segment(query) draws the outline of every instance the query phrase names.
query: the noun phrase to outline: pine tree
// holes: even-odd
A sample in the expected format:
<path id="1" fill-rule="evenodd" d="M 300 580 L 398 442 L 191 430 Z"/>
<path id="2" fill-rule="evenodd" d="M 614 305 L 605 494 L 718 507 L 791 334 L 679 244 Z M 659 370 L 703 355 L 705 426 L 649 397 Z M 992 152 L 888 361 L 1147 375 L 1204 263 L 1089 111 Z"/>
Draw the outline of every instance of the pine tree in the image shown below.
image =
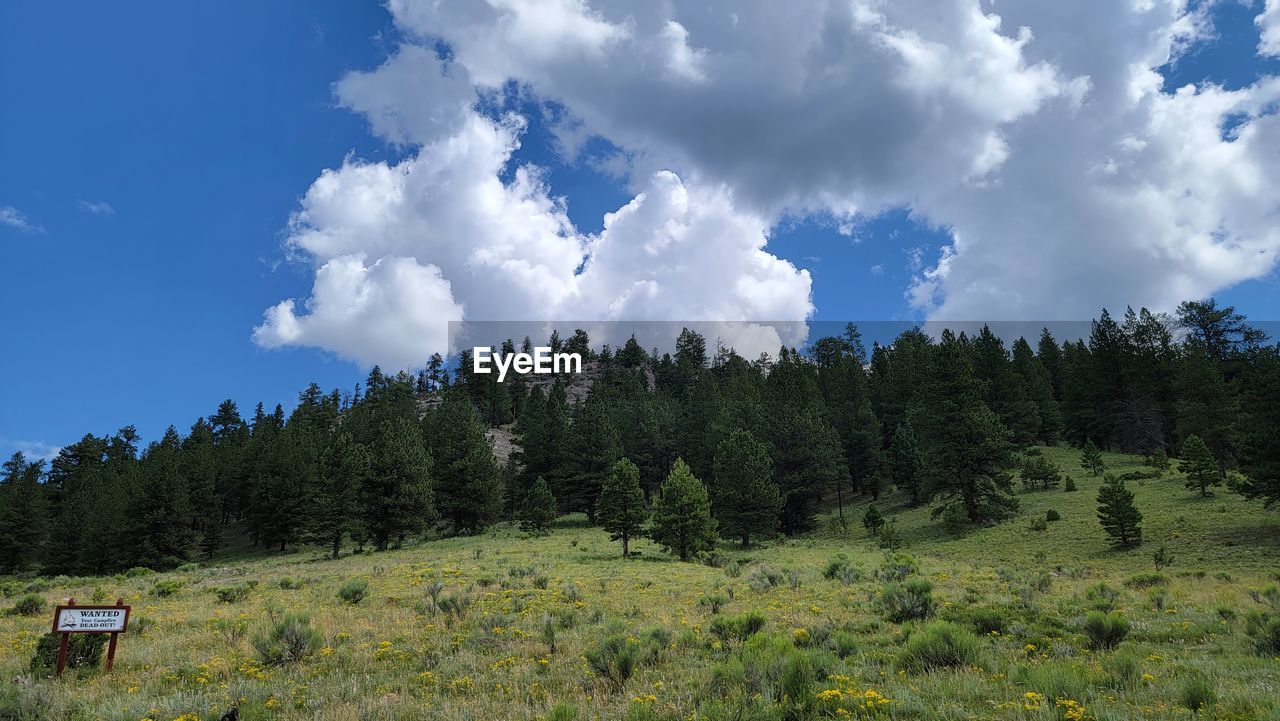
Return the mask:
<path id="1" fill-rule="evenodd" d="M 573 441 L 571 422 L 572 413 L 567 401 L 565 389 L 563 383 L 556 379 L 546 397 L 543 436 L 543 455 L 544 467 L 539 473 L 545 476 L 553 491 L 558 490 L 564 480 L 572 475 L 575 471 L 570 462 L 571 445 Z M 563 508 L 565 499 L 561 498 L 559 502 Z M 534 479 L 530 478 L 528 483 L 532 484 Z"/>
<path id="2" fill-rule="evenodd" d="M 580 511 L 587 513 L 589 522 L 596 523 L 596 507 L 602 483 L 621 455 L 621 446 L 617 432 L 609 416 L 601 393 L 594 391 L 576 409 L 570 431 L 569 453 L 566 466 L 568 470 L 557 487 L 558 499 L 567 512 Z"/>
<path id="3" fill-rule="evenodd" d="M 1163 446 L 1158 446 L 1147 459 L 1147 463 L 1162 476 L 1166 474 L 1170 467 L 1170 460 Z"/>
<path id="4" fill-rule="evenodd" d="M 597 512 L 599 521 L 603 529 L 610 534 L 610 540 L 622 541 L 622 554 L 625 559 L 629 554 L 629 542 L 642 534 L 649 515 L 649 508 L 639 481 L 639 468 L 629 460 L 623 457 L 614 465 L 604 482 L 601 492 Z"/>
<path id="5" fill-rule="evenodd" d="M 725 537 L 739 539 L 744 548 L 749 546 L 751 536 L 768 537 L 776 532 L 782 503 L 781 493 L 773 479 L 773 465 L 765 445 L 759 441 L 749 431 L 737 430 L 719 444 L 715 457 L 713 482 L 710 489 L 713 515 L 717 519 L 720 531 Z"/>
<path id="6" fill-rule="evenodd" d="M 909 421 L 903 421 L 895 430 L 890 448 L 891 474 L 895 485 L 899 490 L 908 494 L 912 505 L 917 505 L 921 502 L 923 493 L 921 471 L 922 459 L 915 433 Z"/>
<path id="7" fill-rule="evenodd" d="M 183 440 L 181 450 L 181 464 L 183 476 L 187 479 L 189 496 L 190 526 L 199 537 L 201 549 L 207 559 L 215 552 L 221 540 L 221 504 L 218 498 L 217 477 L 218 470 L 213 428 L 204 418 L 199 418 L 193 426 L 187 438 Z"/>
<path id="8" fill-rule="evenodd" d="M 661 496 L 655 504 L 650 538 L 684 561 L 714 548 L 716 537 L 716 523 L 710 512 L 710 502 L 706 488 L 694 475 L 682 459 L 677 459 L 674 467 L 661 488 Z"/>
<path id="9" fill-rule="evenodd" d="M 1186 488 L 1199 490 L 1201 497 L 1207 497 L 1209 487 L 1222 484 L 1222 478 L 1218 464 L 1209 448 L 1199 436 L 1191 435 L 1184 440 L 1182 451 L 1182 460 L 1181 469 L 1186 476 Z"/>
<path id="10" fill-rule="evenodd" d="M 307 536 L 310 541 L 325 544 L 334 560 L 339 557 L 344 540 L 361 534 L 358 504 L 360 491 L 368 481 L 372 468 L 372 456 L 363 445 L 356 442 L 349 433 L 343 432 L 337 435 L 324 451 L 319 465 L 317 483 L 309 504 Z"/>
<path id="11" fill-rule="evenodd" d="M 386 550 L 393 541 L 398 541 L 408 534 L 422 531 L 436 520 L 431 478 L 431 459 L 423 443 L 417 425 L 405 418 L 385 421 L 381 425 L 373 452 L 374 470 L 368 477 L 361 493 L 362 516 L 367 533 L 377 550 Z"/>
<path id="12" fill-rule="evenodd" d="M 82 439 L 61 449 L 53 461 L 47 476 L 45 487 L 54 515 L 50 528 L 52 536 L 58 538 L 58 543 L 49 545 L 44 555 L 43 571 L 50 573 L 78 573 L 85 569 L 85 552 L 92 539 L 85 533 L 90 520 L 105 511 L 95 497 L 95 491 L 104 485 L 107 439 L 86 434 Z"/>
<path id="13" fill-rule="evenodd" d="M 276 547 L 281 551 L 300 540 L 306 527 L 306 512 L 310 485 L 317 474 L 319 453 L 313 437 L 303 420 L 279 430 L 278 412 L 269 423 L 270 430 L 254 440 L 260 450 L 256 458 L 252 496 L 253 512 L 250 517 L 255 540 L 267 547 Z"/>
<path id="14" fill-rule="evenodd" d="M 1056 445 L 1062 431 L 1062 422 L 1060 405 L 1055 395 L 1053 378 L 1045 359 L 1036 356 L 1025 338 L 1019 338 L 1012 347 L 1012 367 L 1026 391 L 1028 397 L 1035 405 L 1040 424 L 1038 436 L 1038 440 L 1047 445 Z M 1050 335 L 1045 347 L 1053 349 L 1049 352 L 1057 354 L 1058 350 Z"/>
<path id="15" fill-rule="evenodd" d="M 969 523 L 1001 519 L 1016 510 L 1017 501 L 1011 494 L 1011 480 L 1007 471 L 1012 462 L 1008 431 L 997 416 L 981 400 L 978 393 L 980 386 L 972 373 L 963 336 L 957 338 L 949 329 L 943 331 L 941 341 L 936 350 L 931 381 L 919 392 L 910 419 L 925 442 L 925 467 L 929 470 L 931 491 L 943 502 L 934 512 L 939 515 L 953 502 L 960 503 Z"/>
<path id="16" fill-rule="evenodd" d="M 690 375 L 682 384 L 683 392 L 680 396 L 680 414 L 677 435 L 679 453 L 695 474 L 710 477 L 714 471 L 713 467 L 715 451 L 730 429 L 730 422 L 718 381 L 713 373 L 689 371 Z"/>
<path id="17" fill-rule="evenodd" d="M 1102 474 L 1105 469 L 1105 464 L 1101 452 L 1091 439 L 1087 439 L 1083 448 L 1080 463 L 1081 467 L 1096 477 Z"/>
<path id="18" fill-rule="evenodd" d="M 1037 404 L 1031 399 L 1027 379 L 1016 372 L 1002 341 L 985 324 L 979 334 L 972 342 L 971 353 L 974 375 L 985 390 L 983 398 L 989 408 L 999 416 L 1001 422 L 1009 431 L 1011 441 L 1021 445 L 1027 445 L 1039 437 L 1041 421 Z"/>
<path id="19" fill-rule="evenodd" d="M 1058 466 L 1044 457 L 1038 456 L 1028 456 L 1023 462 L 1021 472 L 1024 485 L 1029 489 L 1036 489 L 1047 490 L 1058 485 L 1061 480 L 1061 472 Z"/>
<path id="20" fill-rule="evenodd" d="M 250 428 L 241 417 L 234 401 L 227 399 L 221 403 L 209 420 L 213 436 L 216 472 L 215 479 L 215 492 L 220 506 L 218 513 L 220 523 L 224 524 L 234 519 L 243 518 L 248 506 L 248 469 L 246 465 L 246 447 L 250 439 Z"/>
<path id="21" fill-rule="evenodd" d="M 519 516 L 521 530 L 541 535 L 546 533 L 556 516 L 556 500 L 546 482 L 542 477 L 538 477 L 521 504 Z"/>
<path id="22" fill-rule="evenodd" d="M 40 480 L 43 469 L 43 461 L 28 463 L 21 452 L 16 452 L 3 466 L 0 478 L 0 572 L 11 573 L 37 568 L 41 562 L 48 531 L 47 501 Z"/>
<path id="23" fill-rule="evenodd" d="M 1240 443 L 1240 468 L 1245 477 L 1235 488 L 1247 498 L 1262 499 L 1268 508 L 1280 502 L 1280 413 L 1275 413 L 1275 399 L 1280 397 L 1280 347 L 1272 347 L 1258 352 L 1242 381 L 1241 414 L 1238 420 Z"/>
<path id="24" fill-rule="evenodd" d="M 141 479 L 140 492 L 133 497 L 129 514 L 132 528 L 131 533 L 135 546 L 135 557 L 139 565 L 155 568 L 172 567 L 184 561 L 194 538 L 194 532 L 190 525 L 189 494 L 186 477 L 182 474 L 181 459 L 181 439 L 175 428 L 170 425 L 160 441 L 149 446 L 141 459 L 139 468 Z"/>
<path id="25" fill-rule="evenodd" d="M 454 388 L 445 394 L 444 403 L 428 416 L 431 431 L 429 435 L 432 454 L 432 475 L 434 482 L 434 505 L 441 519 L 449 522 L 456 532 L 473 534 L 481 532 L 500 517 L 501 491 L 500 474 L 482 423 L 466 394 Z"/>
<path id="26" fill-rule="evenodd" d="M 1139 545 L 1141 541 L 1141 527 L 1142 515 L 1134 504 L 1134 496 L 1126 487 L 1123 479 L 1107 473 L 1097 495 L 1098 509 L 1098 517 L 1104 530 L 1115 546 L 1123 548 Z"/>
<path id="27" fill-rule="evenodd" d="M 522 412 L 513 429 L 519 448 L 513 455 L 521 470 L 519 494 L 513 497 L 516 504 L 520 503 L 536 478 L 546 473 L 551 468 L 547 459 L 548 447 L 548 431 L 547 396 L 539 386 L 532 386 L 522 406 Z"/>
<path id="28" fill-rule="evenodd" d="M 874 504 L 869 506 L 862 519 L 862 524 L 872 537 L 878 536 L 886 521 Z"/>
<path id="29" fill-rule="evenodd" d="M 1194 343 L 1188 343 L 1179 361 L 1175 386 L 1176 430 L 1179 437 L 1186 439 L 1193 435 L 1198 436 L 1219 464 L 1219 475 L 1227 467 L 1233 464 L 1237 456 L 1236 441 L 1236 422 L 1240 414 L 1237 398 L 1228 387 L 1222 367 L 1208 355 L 1205 349 Z"/>

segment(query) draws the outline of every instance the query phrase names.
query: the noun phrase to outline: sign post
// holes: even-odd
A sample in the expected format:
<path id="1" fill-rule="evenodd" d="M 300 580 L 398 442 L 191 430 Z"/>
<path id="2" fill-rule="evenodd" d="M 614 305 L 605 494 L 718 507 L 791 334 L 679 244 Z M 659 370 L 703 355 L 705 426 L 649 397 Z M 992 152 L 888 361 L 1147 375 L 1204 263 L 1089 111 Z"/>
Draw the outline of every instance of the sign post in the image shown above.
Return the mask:
<path id="1" fill-rule="evenodd" d="M 118 636 L 127 630 L 131 607 L 124 605 L 122 598 L 118 598 L 115 606 L 77 606 L 74 598 L 69 598 L 67 604 L 56 606 L 52 632 L 61 634 L 57 662 L 57 675 L 62 676 L 67 660 L 70 633 L 110 633 L 106 668 L 107 672 L 112 672 Z"/>

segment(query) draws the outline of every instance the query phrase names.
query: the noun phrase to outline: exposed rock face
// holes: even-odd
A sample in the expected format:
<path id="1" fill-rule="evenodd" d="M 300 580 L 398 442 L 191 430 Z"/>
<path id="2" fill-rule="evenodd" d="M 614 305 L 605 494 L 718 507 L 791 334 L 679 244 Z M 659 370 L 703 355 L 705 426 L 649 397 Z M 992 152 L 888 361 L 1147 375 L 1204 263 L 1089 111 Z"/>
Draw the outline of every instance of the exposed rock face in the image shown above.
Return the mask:
<path id="1" fill-rule="evenodd" d="M 600 374 L 599 363 L 594 360 L 584 360 L 581 373 L 556 375 L 529 375 L 525 377 L 526 384 L 530 387 L 539 387 L 544 394 L 548 394 L 557 380 L 561 380 L 564 384 L 566 399 L 570 406 L 574 406 L 585 400 L 593 384 Z"/>
<path id="2" fill-rule="evenodd" d="M 516 442 L 512 424 L 487 429 L 486 434 L 494 455 L 500 466 L 505 466 L 512 454 L 517 452 L 521 449 Z"/>
<path id="3" fill-rule="evenodd" d="M 599 378 L 601 373 L 598 360 L 583 360 L 582 372 L 573 374 L 549 375 L 526 375 L 524 379 L 527 387 L 537 387 L 547 395 L 557 380 L 563 381 L 567 404 L 574 406 L 586 400 L 595 381 Z M 512 454 L 520 450 L 513 431 L 514 424 L 487 429 L 486 435 L 500 464 L 505 465 Z M 431 393 L 418 397 L 419 414 L 423 415 L 441 404 L 442 400 L 440 393 Z M 651 394 L 656 389 L 655 377 L 651 368 L 645 365 L 642 369 L 645 384 Z"/>

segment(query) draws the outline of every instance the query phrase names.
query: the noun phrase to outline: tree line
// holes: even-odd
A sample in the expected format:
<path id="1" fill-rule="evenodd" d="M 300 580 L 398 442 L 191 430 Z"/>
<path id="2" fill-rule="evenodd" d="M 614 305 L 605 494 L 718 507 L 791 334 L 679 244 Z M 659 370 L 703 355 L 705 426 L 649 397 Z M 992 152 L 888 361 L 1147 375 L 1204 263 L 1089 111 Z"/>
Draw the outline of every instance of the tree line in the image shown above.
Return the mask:
<path id="1" fill-rule="evenodd" d="M 917 328 L 867 350 L 857 328 L 751 361 L 686 329 L 670 354 L 644 350 L 633 338 L 620 347 L 593 349 L 585 331 L 548 341 L 554 351 L 578 352 L 596 368 L 586 400 L 568 403 L 565 378 L 475 376 L 465 352 L 452 372 L 438 354 L 416 373 L 384 374 L 377 366 L 352 393 L 307 386 L 291 413 L 258 405 L 248 419 L 230 399 L 183 434 L 173 427 L 144 448 L 133 426 L 101 438 L 90 434 L 67 446 L 48 465 L 14 453 L 0 472 L 0 570 L 77 574 L 110 572 L 133 566 L 160 568 L 215 554 L 236 538 L 267 550 L 320 545 L 335 557 L 345 549 L 385 549 L 415 537 L 478 533 L 507 518 L 538 531 L 556 514 L 580 512 L 624 541 L 663 526 L 661 542 L 683 556 L 713 533 L 745 544 L 769 535 L 810 531 L 825 508 L 842 522 L 847 501 L 895 491 L 913 505 L 928 504 L 950 524 L 972 525 L 998 521 L 1017 510 L 1012 485 L 1020 446 L 1063 443 L 1165 457 L 1191 455 L 1198 489 L 1222 483 L 1270 505 L 1280 499 L 1280 348 L 1233 309 L 1211 301 L 1182 303 L 1173 316 L 1130 310 L 1118 321 L 1104 309 L 1086 338 L 1057 340 L 1046 328 L 1034 344 L 1021 337 L 1009 346 L 987 327 L 972 336 L 945 330 L 936 338 Z M 510 427 L 519 447 L 504 466 L 495 459 L 485 429 Z M 701 514 L 703 496 L 710 522 L 682 526 L 688 513 Z M 499 353 L 516 351 L 509 339 Z"/>

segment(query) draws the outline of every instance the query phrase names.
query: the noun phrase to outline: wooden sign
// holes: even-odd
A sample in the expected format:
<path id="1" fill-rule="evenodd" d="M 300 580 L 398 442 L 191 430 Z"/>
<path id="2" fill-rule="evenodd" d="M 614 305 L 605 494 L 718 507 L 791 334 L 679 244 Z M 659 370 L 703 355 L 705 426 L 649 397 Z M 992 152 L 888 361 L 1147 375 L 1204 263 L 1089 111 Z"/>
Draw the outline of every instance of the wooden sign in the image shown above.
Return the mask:
<path id="1" fill-rule="evenodd" d="M 106 669 L 109 673 L 113 669 L 118 634 L 127 631 L 129 616 L 132 607 L 123 604 L 123 599 L 118 599 L 114 606 L 77 606 L 74 598 L 70 598 L 67 604 L 56 606 L 52 632 L 61 634 L 61 638 L 57 660 L 57 675 L 61 675 L 65 667 L 68 651 L 69 638 L 71 633 L 109 633 L 111 637 L 109 642 Z"/>

